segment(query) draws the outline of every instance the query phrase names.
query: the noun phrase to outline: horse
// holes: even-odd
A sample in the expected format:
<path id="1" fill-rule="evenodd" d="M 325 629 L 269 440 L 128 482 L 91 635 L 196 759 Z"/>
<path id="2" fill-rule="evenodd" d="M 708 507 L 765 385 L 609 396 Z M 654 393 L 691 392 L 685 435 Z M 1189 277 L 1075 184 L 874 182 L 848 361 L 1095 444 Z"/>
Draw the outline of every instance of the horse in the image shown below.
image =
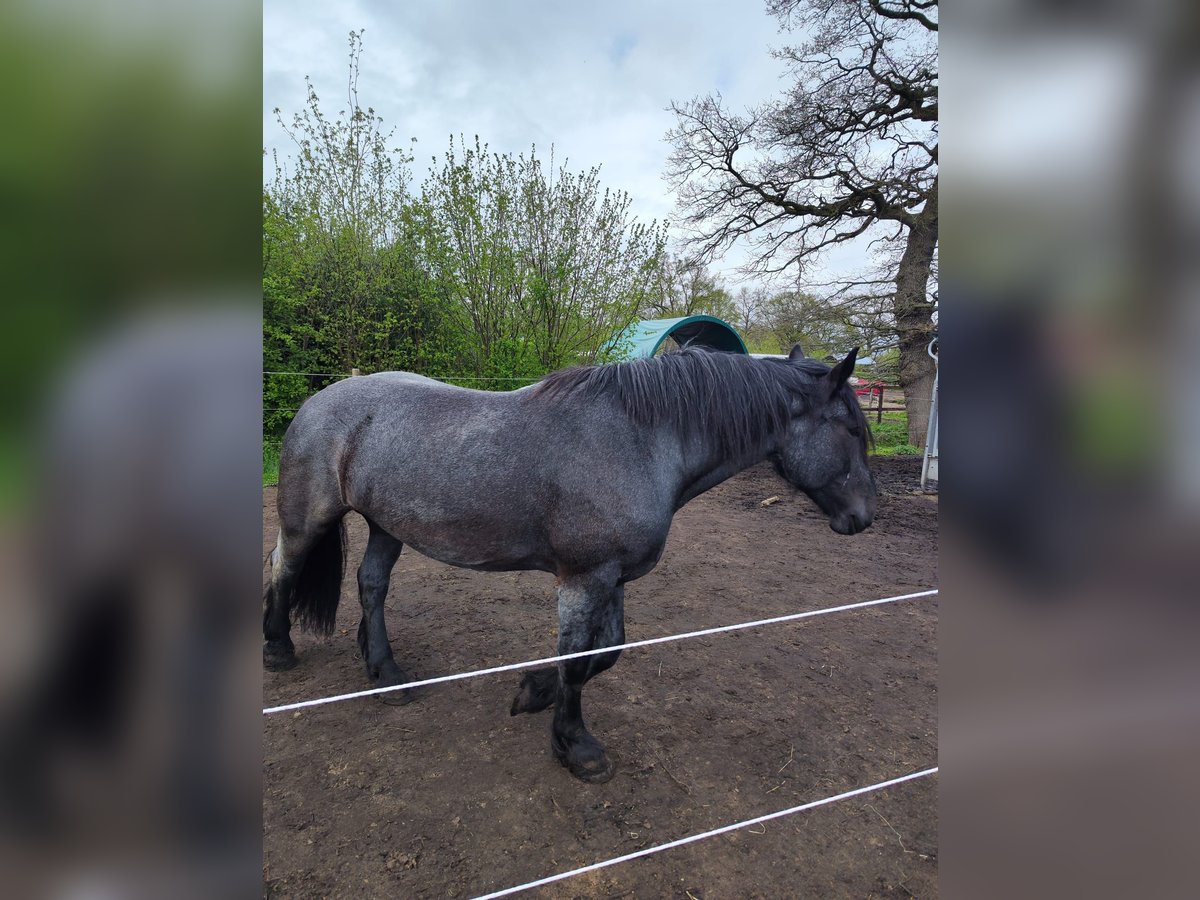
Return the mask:
<path id="1" fill-rule="evenodd" d="M 756 358 L 688 347 L 659 357 L 557 370 L 530 386 L 504 393 L 459 388 L 413 373 L 381 373 L 342 380 L 313 395 L 301 407 L 284 436 L 279 469 L 278 508 L 280 526 L 264 602 L 264 666 L 273 671 L 296 665 L 290 615 L 310 631 L 331 634 L 340 596 L 345 550 L 343 518 L 352 509 L 367 519 L 370 537 L 357 576 L 362 614 L 357 636 L 369 680 L 376 686 L 393 686 L 409 680 L 394 659 L 385 625 L 384 604 L 393 567 L 405 545 L 444 564 L 484 571 L 542 570 L 556 575 L 560 655 L 624 644 L 624 585 L 652 571 L 662 554 L 674 514 L 687 502 L 749 466 L 771 459 L 780 475 L 814 501 L 838 534 L 853 535 L 871 525 L 878 491 L 867 463 L 870 427 L 849 383 L 858 348 L 831 368 L 795 349 L 785 358 Z M 583 782 L 604 782 L 613 776 L 614 764 L 583 721 L 583 685 L 616 663 L 619 649 L 529 671 L 522 677 L 510 715 L 553 709 L 550 744 L 557 760 Z M 407 691 L 388 696 L 407 701 Z"/>

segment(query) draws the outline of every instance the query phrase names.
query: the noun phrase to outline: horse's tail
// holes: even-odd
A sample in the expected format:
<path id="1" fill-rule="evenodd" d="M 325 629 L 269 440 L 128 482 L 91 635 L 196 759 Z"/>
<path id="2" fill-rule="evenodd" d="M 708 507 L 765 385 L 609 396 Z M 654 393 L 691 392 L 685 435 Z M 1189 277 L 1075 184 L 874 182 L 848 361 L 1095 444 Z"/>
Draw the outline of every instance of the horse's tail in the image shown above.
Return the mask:
<path id="1" fill-rule="evenodd" d="M 291 606 L 295 621 L 306 631 L 331 635 L 334 628 L 336 611 L 340 600 L 346 550 L 346 539 L 343 521 L 340 517 L 317 540 L 307 555 L 297 578 Z"/>

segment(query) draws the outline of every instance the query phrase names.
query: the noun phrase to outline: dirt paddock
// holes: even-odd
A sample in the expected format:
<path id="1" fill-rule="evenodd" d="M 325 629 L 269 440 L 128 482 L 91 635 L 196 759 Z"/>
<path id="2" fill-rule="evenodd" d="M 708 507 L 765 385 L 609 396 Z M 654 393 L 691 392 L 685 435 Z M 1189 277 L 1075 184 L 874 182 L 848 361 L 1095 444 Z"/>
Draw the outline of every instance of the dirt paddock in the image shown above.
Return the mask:
<path id="1" fill-rule="evenodd" d="M 556 763 L 549 746 L 549 714 L 508 716 L 519 672 L 426 688 L 413 703 L 397 708 L 369 698 L 267 717 L 264 728 L 264 894 L 271 897 L 470 897 L 937 765 L 937 597 L 632 650 L 584 690 L 584 717 L 619 765 L 612 782 L 582 785 Z M 937 501 L 912 493 L 919 483 L 920 459 L 878 457 L 872 462 L 883 494 L 874 526 L 854 538 L 836 535 L 813 505 L 761 465 L 694 500 L 677 515 L 663 559 L 655 571 L 626 588 L 628 641 L 920 590 L 937 584 Z M 521 896 L 566 898 L 929 897 L 937 895 L 937 776 L 839 802 L 550 885 Z M 416 679 L 551 655 L 557 641 L 553 578 L 541 573 L 483 574 L 447 567 L 405 550 L 394 572 L 386 617 L 397 661 Z M 271 705 L 368 687 L 355 642 L 359 611 L 353 574 L 366 543 L 366 524 L 354 514 L 347 519 L 351 553 L 334 637 L 294 635 L 301 664 L 289 672 L 264 674 L 264 703 Z M 264 555 L 276 535 L 275 490 L 264 490 Z"/>

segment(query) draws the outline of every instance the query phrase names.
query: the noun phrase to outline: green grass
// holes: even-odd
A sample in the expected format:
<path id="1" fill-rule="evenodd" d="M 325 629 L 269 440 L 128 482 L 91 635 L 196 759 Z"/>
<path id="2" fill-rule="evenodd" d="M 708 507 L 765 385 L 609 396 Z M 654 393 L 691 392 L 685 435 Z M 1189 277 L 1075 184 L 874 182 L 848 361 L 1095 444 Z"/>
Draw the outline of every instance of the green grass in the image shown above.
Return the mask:
<path id="1" fill-rule="evenodd" d="M 28 437 L 23 435 L 19 436 L 10 432 L 2 432 L 0 436 L 0 518 L 15 517 L 19 511 L 30 508 L 34 498 L 34 450 Z"/>
<path id="2" fill-rule="evenodd" d="M 875 440 L 874 455 L 882 456 L 903 455 L 921 455 L 922 449 L 908 442 L 907 425 L 907 413 L 902 411 L 890 411 L 884 413 L 882 421 L 877 423 L 873 414 L 868 416 Z"/>
<path id="3" fill-rule="evenodd" d="M 273 486 L 278 484 L 279 472 L 279 461 L 280 447 L 277 442 L 272 443 L 265 440 L 263 446 L 263 486 Z"/>

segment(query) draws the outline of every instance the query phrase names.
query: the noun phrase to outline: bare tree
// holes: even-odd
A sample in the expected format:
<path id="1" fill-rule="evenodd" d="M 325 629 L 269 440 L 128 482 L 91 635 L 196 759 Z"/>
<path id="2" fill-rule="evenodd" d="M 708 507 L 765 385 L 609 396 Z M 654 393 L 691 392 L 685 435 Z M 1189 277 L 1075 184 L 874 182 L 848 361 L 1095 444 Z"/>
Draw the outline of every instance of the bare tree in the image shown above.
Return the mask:
<path id="1" fill-rule="evenodd" d="M 719 94 L 671 104 L 678 121 L 667 137 L 672 146 L 667 172 L 677 190 L 682 223 L 690 229 L 689 248 L 703 258 L 712 260 L 738 242 L 751 251 L 748 272 L 772 274 L 803 266 L 816 253 L 834 245 L 861 238 L 900 242 L 902 249 L 891 273 L 890 316 L 900 353 L 899 379 L 909 400 L 909 438 L 916 445 L 924 442 L 934 367 L 925 349 L 934 327 L 930 278 L 937 245 L 938 135 L 937 0 L 768 0 L 768 10 L 786 28 L 799 28 L 805 40 L 774 52 L 788 64 L 793 83 L 781 98 L 740 115 L 725 109 Z"/>
<path id="2" fill-rule="evenodd" d="M 648 317 L 669 318 L 705 314 L 731 321 L 737 315 L 733 297 L 724 285 L 719 275 L 713 273 L 699 260 L 678 255 L 668 258 L 660 271 L 660 278 L 648 293 L 644 312 Z"/>
<path id="3" fill-rule="evenodd" d="M 759 285 L 752 286 L 742 285 L 733 299 L 737 314 L 736 324 L 745 336 L 749 334 L 761 321 L 770 294 L 766 287 Z"/>

